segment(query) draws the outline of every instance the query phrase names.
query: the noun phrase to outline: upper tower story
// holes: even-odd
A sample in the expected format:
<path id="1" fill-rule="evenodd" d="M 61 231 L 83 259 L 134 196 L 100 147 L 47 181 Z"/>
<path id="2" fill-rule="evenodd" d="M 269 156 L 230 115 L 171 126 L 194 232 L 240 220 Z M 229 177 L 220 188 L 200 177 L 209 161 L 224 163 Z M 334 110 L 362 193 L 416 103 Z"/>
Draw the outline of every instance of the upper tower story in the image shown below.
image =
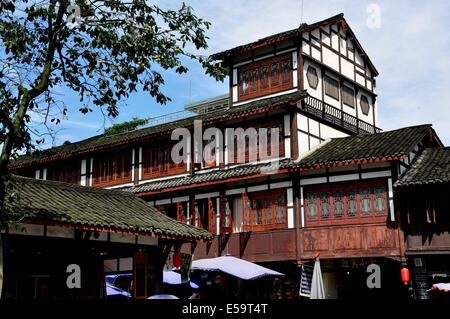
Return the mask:
<path id="1" fill-rule="evenodd" d="M 222 61 L 230 70 L 230 105 L 236 106 L 257 100 L 302 90 L 306 90 L 309 96 L 304 102 L 303 108 L 311 108 L 312 113 L 324 112 L 324 117 L 334 117 L 332 126 L 345 134 L 360 133 L 373 133 L 377 131 L 378 124 L 376 82 L 378 72 L 341 13 L 328 19 L 312 24 L 301 24 L 298 28 L 277 34 L 215 54 L 211 58 Z"/>

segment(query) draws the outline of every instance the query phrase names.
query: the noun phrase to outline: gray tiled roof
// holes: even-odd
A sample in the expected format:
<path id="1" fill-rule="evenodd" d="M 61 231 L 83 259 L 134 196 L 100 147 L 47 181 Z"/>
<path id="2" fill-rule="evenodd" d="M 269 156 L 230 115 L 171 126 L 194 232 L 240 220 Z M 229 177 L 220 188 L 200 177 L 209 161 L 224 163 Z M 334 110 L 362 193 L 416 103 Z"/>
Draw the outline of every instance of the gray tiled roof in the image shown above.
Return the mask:
<path id="1" fill-rule="evenodd" d="M 22 156 L 11 163 L 12 169 L 25 165 L 35 164 L 47 160 L 55 160 L 60 159 L 77 154 L 89 152 L 113 146 L 114 145 L 138 141 L 150 137 L 155 134 L 166 134 L 177 128 L 192 126 L 194 120 L 201 120 L 207 123 L 210 121 L 224 121 L 235 116 L 241 116 L 251 112 L 266 108 L 278 107 L 293 102 L 295 102 L 306 96 L 305 91 L 297 91 L 292 93 L 250 102 L 245 104 L 227 109 L 223 109 L 193 117 L 164 124 L 122 133 L 111 135 L 100 135 L 81 141 L 55 147 L 42 151 L 38 151 L 31 154 Z"/>
<path id="2" fill-rule="evenodd" d="M 313 152 L 295 163 L 295 166 L 299 168 L 305 168 L 317 166 L 331 166 L 334 164 L 339 164 L 351 162 L 377 159 L 386 160 L 397 159 L 410 153 L 419 142 L 431 131 L 431 124 L 424 125 L 408 127 L 374 134 L 350 136 L 350 137 L 332 139 L 327 143 L 319 147 Z"/>
<path id="3" fill-rule="evenodd" d="M 7 208 L 12 220 L 31 221 L 35 223 L 49 223 L 77 228 L 87 227 L 102 230 L 152 235 L 159 237 L 167 237 L 188 240 L 207 240 L 212 239 L 213 235 L 205 230 L 181 223 L 163 214 L 132 194 L 127 192 L 88 187 L 50 181 L 39 180 L 12 175 L 11 180 L 12 189 L 8 189 L 8 195 L 14 195 L 11 201 L 7 201 Z"/>
<path id="4" fill-rule="evenodd" d="M 431 125 L 428 124 L 424 125 L 403 128 L 396 130 L 367 135 L 358 135 L 341 138 L 332 139 L 311 152 L 310 154 L 298 160 L 294 161 L 287 159 L 280 161 L 279 169 L 287 169 L 290 171 L 300 171 L 304 169 L 311 169 L 342 164 L 351 164 L 360 161 L 368 161 L 379 160 L 384 161 L 397 160 L 403 156 L 407 155 L 421 142 L 425 135 L 429 133 L 431 129 Z M 256 175 L 271 165 L 267 164 L 251 164 L 242 165 L 231 168 L 218 170 L 162 180 L 158 181 L 151 181 L 135 186 L 124 188 L 122 189 L 135 193 L 142 193 L 160 191 L 184 186 L 213 182 L 219 183 L 232 178 Z"/>
<path id="5" fill-rule="evenodd" d="M 446 183 L 450 183 L 450 147 L 445 148 L 441 148 L 425 149 L 417 159 L 409 170 L 396 182 L 395 186 L 400 187 Z"/>
<path id="6" fill-rule="evenodd" d="M 190 175 L 142 184 L 128 188 L 123 189 L 135 193 L 140 193 L 151 192 L 164 189 L 190 185 L 208 182 L 222 181 L 231 178 L 247 176 L 262 173 L 276 172 L 274 164 L 266 163 L 264 164 L 248 164 L 226 169 L 222 169 L 204 173 L 198 173 L 194 175 Z M 290 168 L 292 162 L 290 159 L 285 159 L 279 162 L 278 169 Z"/>

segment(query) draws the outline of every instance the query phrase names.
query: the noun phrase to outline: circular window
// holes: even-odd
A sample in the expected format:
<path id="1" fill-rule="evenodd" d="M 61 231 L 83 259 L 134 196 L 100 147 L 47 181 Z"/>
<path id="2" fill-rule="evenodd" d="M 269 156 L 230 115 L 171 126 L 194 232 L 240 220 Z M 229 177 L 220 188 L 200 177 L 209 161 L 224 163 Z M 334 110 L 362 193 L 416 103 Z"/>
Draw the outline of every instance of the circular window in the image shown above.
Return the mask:
<path id="1" fill-rule="evenodd" d="M 369 113 L 370 108 L 369 103 L 367 96 L 362 95 L 360 101 L 361 110 L 364 115 L 368 115 Z"/>

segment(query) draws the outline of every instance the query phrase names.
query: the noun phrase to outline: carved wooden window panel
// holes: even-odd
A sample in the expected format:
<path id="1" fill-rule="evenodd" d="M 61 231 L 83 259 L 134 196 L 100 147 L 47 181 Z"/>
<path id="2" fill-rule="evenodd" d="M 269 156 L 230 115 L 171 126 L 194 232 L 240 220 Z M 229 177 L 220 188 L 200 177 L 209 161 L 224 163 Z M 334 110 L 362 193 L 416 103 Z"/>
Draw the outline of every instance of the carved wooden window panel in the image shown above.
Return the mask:
<path id="1" fill-rule="evenodd" d="M 260 70 L 259 75 L 260 73 L 260 81 L 261 89 L 267 89 L 269 86 L 269 67 L 266 65 L 260 68 Z"/>
<path id="2" fill-rule="evenodd" d="M 307 78 L 309 86 L 314 89 L 317 89 L 319 80 L 318 79 L 316 68 L 309 66 L 307 70 Z"/>
<path id="3" fill-rule="evenodd" d="M 207 168 L 215 167 L 217 166 L 216 159 L 216 140 L 214 134 L 211 139 L 207 141 L 204 141 L 204 150 L 209 149 L 210 151 L 211 152 L 204 153 L 203 160 L 204 167 L 209 167 Z"/>
<path id="4" fill-rule="evenodd" d="M 335 218 L 340 218 L 344 217 L 345 205 L 344 196 L 345 196 L 343 192 L 341 191 L 337 191 L 339 192 L 334 193 L 333 198 L 333 213 Z"/>
<path id="5" fill-rule="evenodd" d="M 368 97 L 364 95 L 362 95 L 360 101 L 361 110 L 364 115 L 368 115 L 370 110 L 370 106 L 369 104 Z"/>
<path id="6" fill-rule="evenodd" d="M 339 100 L 339 82 L 336 80 L 330 77 L 325 75 L 324 78 L 324 86 L 325 94 L 330 97 L 334 98 L 335 100 Z"/>
<path id="7" fill-rule="evenodd" d="M 292 70 L 291 55 L 289 53 L 249 64 L 238 69 L 238 90 L 239 100 L 246 100 L 286 90 L 292 88 Z"/>
<path id="8" fill-rule="evenodd" d="M 282 82 L 285 83 L 289 82 L 290 78 L 291 70 L 290 60 L 284 60 L 281 62 L 282 68 Z"/>
<path id="9" fill-rule="evenodd" d="M 234 135 L 233 145 L 228 145 L 228 147 L 232 147 L 234 150 L 233 158 L 233 162 L 229 161 L 230 165 L 241 163 L 239 156 L 244 156 L 244 162 L 246 163 L 250 162 L 250 154 L 252 154 L 254 161 L 255 159 L 260 161 L 273 158 L 284 157 L 285 153 L 283 131 L 283 123 L 282 119 L 274 119 L 270 121 L 254 123 L 242 127 L 245 131 L 250 127 L 256 129 L 257 136 L 256 137 L 256 145 L 252 142 L 251 144 L 249 139 L 246 135 L 244 143 L 245 147 L 238 145 L 239 139 Z M 261 136 L 261 140 L 267 142 L 260 144 L 260 128 L 265 129 L 261 131 L 266 133 L 266 136 Z M 278 134 L 273 134 L 272 129 L 278 129 Z M 278 154 L 272 154 L 272 147 Z M 264 148 L 268 148 L 265 151 Z"/>
<path id="10" fill-rule="evenodd" d="M 217 230 L 216 227 L 216 223 L 217 203 L 216 198 L 208 198 L 208 231 L 214 234 L 216 234 Z M 231 216 L 228 218 L 231 219 Z"/>
<path id="11" fill-rule="evenodd" d="M 272 64 L 271 65 L 271 83 L 274 87 L 275 86 L 279 84 L 279 63 L 274 63 Z"/>
<path id="12" fill-rule="evenodd" d="M 384 187 L 376 187 L 374 190 L 374 205 L 375 211 L 377 215 L 384 215 L 387 211 L 387 207 L 386 188 Z"/>
<path id="13" fill-rule="evenodd" d="M 94 169 L 93 167 L 94 181 L 93 179 L 94 186 L 105 186 L 121 184 L 131 182 L 131 151 L 127 150 L 97 158 L 94 159 Z"/>
<path id="14" fill-rule="evenodd" d="M 176 202 L 176 207 L 177 211 L 176 216 L 177 221 L 179 221 L 183 223 L 187 223 L 187 202 L 178 202 L 177 204 Z"/>
<path id="15" fill-rule="evenodd" d="M 214 234 L 216 234 L 216 214 L 217 210 L 215 198 L 209 198 L 205 199 L 194 200 L 192 203 L 193 208 L 191 218 L 191 224 L 197 227 L 205 229 Z M 230 228 L 231 226 L 231 216 L 228 209 L 224 209 L 225 215 L 223 222 L 223 227 Z"/>
<path id="16" fill-rule="evenodd" d="M 318 198 L 316 193 L 310 193 L 306 198 L 305 204 L 307 213 L 307 218 L 310 220 L 317 220 L 318 218 L 318 202 L 317 204 Z"/>
<path id="17" fill-rule="evenodd" d="M 330 193 L 328 192 L 322 192 L 320 195 L 320 215 L 321 219 L 328 219 L 330 218 L 331 206 L 331 202 Z"/>
<path id="18" fill-rule="evenodd" d="M 355 217 L 357 213 L 358 209 L 357 196 L 357 191 L 352 189 L 347 192 L 347 205 L 348 209 L 347 214 L 348 217 Z"/>
<path id="19" fill-rule="evenodd" d="M 80 184 L 81 174 L 80 161 L 75 162 L 71 162 L 62 164 L 55 164 L 48 168 L 47 179 L 50 180 L 68 183 L 73 184 Z"/>
<path id="20" fill-rule="evenodd" d="M 186 171 L 186 162 L 174 163 L 171 159 L 172 142 L 167 144 L 154 147 L 145 147 L 143 151 L 143 179 L 149 179 L 157 177 L 181 173 Z"/>
<path id="21" fill-rule="evenodd" d="M 249 231 L 259 231 L 287 227 L 287 217 L 286 194 L 286 190 L 278 190 L 280 191 L 251 193 L 246 195 L 244 202 L 244 230 Z"/>
<path id="22" fill-rule="evenodd" d="M 380 221 L 385 219 L 388 213 L 388 197 L 387 193 L 386 180 L 382 179 L 368 181 L 348 183 L 342 183 L 330 185 L 322 185 L 306 187 L 304 193 L 307 226 L 351 223 Z"/>
<path id="23" fill-rule="evenodd" d="M 344 85 L 342 88 L 342 94 L 343 102 L 344 104 L 353 108 L 355 107 L 355 91 L 351 88 L 347 87 L 349 86 Z"/>
<path id="24" fill-rule="evenodd" d="M 360 208 L 362 216 L 370 216 L 372 213 L 372 202 L 373 202 L 371 189 L 369 188 L 365 188 L 360 191 Z"/>

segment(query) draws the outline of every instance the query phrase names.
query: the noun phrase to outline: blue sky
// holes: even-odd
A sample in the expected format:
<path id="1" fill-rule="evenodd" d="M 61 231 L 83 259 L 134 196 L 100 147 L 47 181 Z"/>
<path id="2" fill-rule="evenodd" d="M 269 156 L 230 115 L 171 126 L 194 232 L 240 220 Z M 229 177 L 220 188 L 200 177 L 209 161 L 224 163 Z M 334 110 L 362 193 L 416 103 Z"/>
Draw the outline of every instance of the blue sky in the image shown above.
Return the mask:
<path id="1" fill-rule="evenodd" d="M 380 73 L 377 79 L 377 86 L 380 127 L 385 130 L 417 124 L 431 123 L 445 144 L 450 145 L 450 37 L 448 31 L 450 27 L 450 1 L 445 0 L 415 1 L 397 0 L 372 1 L 350 0 L 303 0 L 303 22 L 311 23 L 343 12 L 345 17 Z M 226 0 L 192 1 L 184 0 L 193 7 L 197 15 L 211 22 L 209 49 L 201 53 L 206 55 L 231 48 L 269 35 L 298 27 L 302 20 L 301 0 L 248 0 L 244 1 Z M 141 93 L 132 95 L 121 110 L 118 118 L 104 122 L 99 111 L 84 116 L 78 112 L 79 105 L 77 96 L 63 90 L 60 97 L 69 107 L 68 118 L 59 125 L 60 130 L 53 145 L 58 145 L 67 140 L 74 142 L 103 132 L 103 124 L 107 127 L 114 123 L 125 121 L 135 117 L 145 117 L 156 116 L 183 109 L 184 104 L 226 93 L 228 80 L 223 83 L 217 82 L 206 76 L 200 66 L 188 61 L 190 72 L 181 76 L 172 71 L 164 72 L 166 84 L 163 90 L 173 101 L 165 105 L 159 105 L 148 95 Z M 381 10 L 381 28 L 369 28 L 367 24 L 368 14 L 367 9 L 369 4 L 377 4 Z M 179 6 L 182 1 L 159 1 L 160 5 L 174 7 Z"/>

